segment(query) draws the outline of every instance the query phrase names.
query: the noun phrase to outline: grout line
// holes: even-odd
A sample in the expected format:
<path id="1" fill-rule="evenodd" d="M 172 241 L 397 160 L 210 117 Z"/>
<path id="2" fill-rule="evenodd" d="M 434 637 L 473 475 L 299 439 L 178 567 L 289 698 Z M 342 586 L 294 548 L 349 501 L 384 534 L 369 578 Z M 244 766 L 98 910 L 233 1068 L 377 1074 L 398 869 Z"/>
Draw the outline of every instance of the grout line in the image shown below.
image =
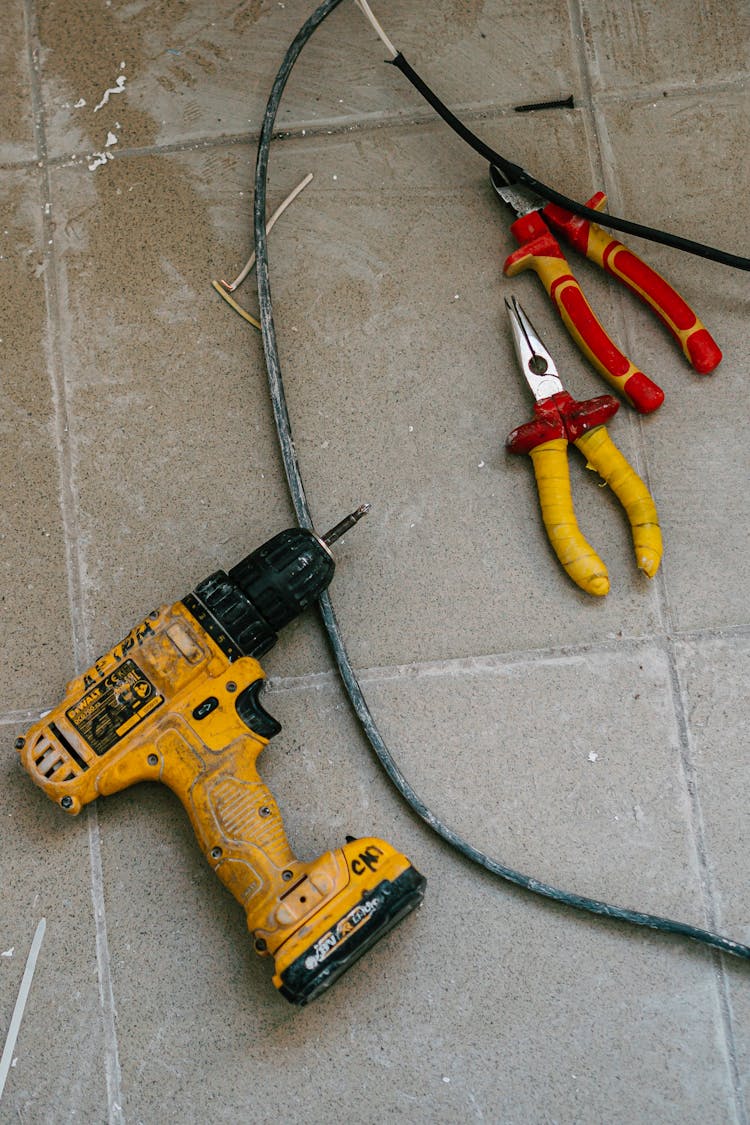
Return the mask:
<path id="1" fill-rule="evenodd" d="M 121 1080 L 116 1024 L 116 1013 L 107 930 L 103 872 L 97 807 L 94 801 L 87 810 L 90 853 L 90 864 L 92 888 L 92 900 L 95 918 L 96 949 L 100 1005 L 103 1015 L 105 1073 L 108 1103 L 108 1120 L 111 1125 L 123 1125 L 125 1119 L 122 1107 Z"/>
<path id="2" fill-rule="evenodd" d="M 680 767 L 690 810 L 689 825 L 698 866 L 700 886 L 708 928 L 718 932 L 718 914 L 715 890 L 710 867 L 703 814 L 699 796 L 697 774 L 694 764 L 693 742 L 688 713 L 687 692 L 680 672 L 674 643 L 668 639 L 667 650 L 675 713 L 678 726 Z M 731 988 L 723 959 L 714 953 L 716 987 L 728 1074 L 738 1125 L 749 1125 L 748 1111 L 743 1092 L 730 994 Z"/>
<path id="3" fill-rule="evenodd" d="M 345 135 L 356 132 L 372 132 L 384 128 L 409 128 L 432 124 L 441 125 L 430 109 L 418 109 L 410 111 L 391 110 L 385 113 L 322 121 L 318 118 L 313 124 L 304 120 L 278 129 L 273 136 L 274 142 Z M 588 108 L 594 114 L 599 107 L 619 104 L 636 105 L 682 97 L 705 96 L 716 93 L 731 92 L 747 81 L 748 75 L 740 73 L 730 78 L 698 85 L 682 85 L 678 83 L 668 89 L 665 97 L 665 86 L 640 87 L 613 92 L 585 90 L 583 100 L 576 98 L 574 109 Z M 165 155 L 195 150 L 257 144 L 259 131 L 250 131 L 238 133 L 212 134 L 143 146 L 123 147 L 111 153 L 113 160 L 151 155 Z M 452 107 L 466 122 L 491 121 L 515 114 L 515 103 L 475 102 Z M 45 158 L 49 168 L 74 166 L 93 153 L 81 150 Z M 0 170 L 9 171 L 29 169 L 38 163 L 38 158 L 31 157 L 26 160 L 0 160 Z M 576 11 L 579 7 L 579 0 L 568 0 Z M 35 0 L 25 0 L 32 5 Z"/>
<path id="4" fill-rule="evenodd" d="M 634 653 L 651 646 L 668 654 L 671 645 L 682 641 L 721 640 L 750 636 L 750 626 L 722 630 L 702 630 L 679 632 L 671 634 L 653 633 L 630 637 L 620 637 L 609 640 L 509 652 L 490 653 L 479 656 L 458 657 L 432 661 L 417 661 L 398 664 L 368 666 L 356 670 L 357 678 L 364 681 L 385 680 L 408 676 L 415 679 L 446 675 L 473 674 L 477 672 L 496 672 L 527 664 L 549 665 L 594 656 L 616 656 L 625 652 Z M 285 677 L 268 676 L 267 683 L 271 690 L 279 691 L 315 688 L 338 680 L 338 673 L 332 669 L 321 672 Z"/>
<path id="5" fill-rule="evenodd" d="M 624 650 L 635 652 L 657 642 L 658 647 L 665 647 L 658 644 L 663 638 L 647 636 L 621 639 L 607 644 L 596 643 L 530 650 L 523 652 L 503 653 L 386 665 L 376 665 L 355 669 L 359 682 L 383 682 L 402 678 L 425 679 L 446 675 L 455 676 L 479 673 L 497 673 L 532 663 L 540 665 L 563 664 L 584 659 L 591 655 L 617 655 Z M 338 671 L 332 670 L 298 676 L 280 677 L 268 676 L 267 684 L 270 691 L 294 691 L 322 687 L 338 681 Z"/>
<path id="6" fill-rule="evenodd" d="M 670 643 L 732 640 L 750 637 L 750 624 L 720 628 L 648 633 L 643 635 L 536 649 L 507 651 L 474 656 L 370 666 L 357 671 L 358 678 L 371 681 L 409 676 L 416 679 L 424 676 L 472 674 L 478 671 L 491 672 L 531 663 L 542 665 L 591 656 L 616 656 L 625 651 L 634 653 L 650 645 L 667 653 Z M 338 673 L 333 668 L 323 671 L 306 673 L 299 676 L 267 676 L 266 685 L 270 691 L 294 691 L 322 687 L 338 681 Z M 21 709 L 0 714 L 0 725 L 10 725 L 22 728 L 40 719 L 45 712 L 35 709 Z"/>
<path id="7" fill-rule="evenodd" d="M 39 61 L 40 47 L 35 0 L 24 0 L 24 7 L 35 140 L 43 206 L 44 280 L 47 321 L 46 345 L 53 407 L 60 487 L 60 513 L 65 542 L 65 556 L 74 666 L 80 670 L 88 664 L 89 642 L 84 618 L 83 561 L 74 482 L 75 474 L 70 436 L 70 415 L 61 334 L 59 274 L 51 214 L 52 198 L 47 145 L 46 118 Z M 100 1005 L 102 1018 L 109 1121 L 114 1125 L 122 1123 L 119 1062 L 115 1013 L 106 925 L 102 873 L 101 844 L 96 813 L 88 821 L 92 901 L 94 911 Z"/>
<path id="8" fill-rule="evenodd" d="M 624 210 L 617 171 L 617 162 L 601 99 L 593 94 L 592 70 L 597 66 L 596 59 L 586 48 L 585 20 L 583 6 L 584 0 L 569 0 L 571 19 L 574 24 L 574 39 L 581 84 L 591 116 L 592 127 L 596 141 L 597 172 L 601 185 L 612 205 L 612 213 L 623 214 Z M 637 348 L 636 331 L 633 325 L 632 299 L 624 287 L 607 277 L 614 321 L 613 336 L 616 342 L 622 341 L 625 354 L 632 354 Z M 653 494 L 652 483 L 644 418 L 629 410 L 624 419 L 633 440 L 633 466 Z M 666 579 L 667 571 L 662 564 L 656 577 L 657 609 L 661 631 L 668 635 L 674 624 Z M 638 308 L 636 316 L 648 315 L 647 310 Z"/>
<path id="9" fill-rule="evenodd" d="M 741 71 L 734 74 L 696 85 L 687 85 L 675 82 L 671 85 L 667 84 L 641 85 L 606 91 L 597 91 L 593 96 L 596 102 L 603 105 L 640 105 L 657 102 L 667 102 L 673 98 L 688 97 L 693 95 L 702 96 L 743 91 L 750 75 L 750 71 L 746 72 Z"/>
<path id="10" fill-rule="evenodd" d="M 700 800 L 685 686 L 680 673 L 673 630 L 674 616 L 669 595 L 668 570 L 660 570 L 656 584 L 656 598 L 670 676 L 673 711 L 677 725 L 680 770 L 689 810 L 687 823 L 697 864 L 700 892 L 709 929 L 717 930 L 717 904 L 714 883 L 711 875 L 704 819 Z M 617 162 L 606 119 L 607 99 L 594 99 L 592 91 L 591 57 L 586 48 L 583 0 L 569 0 L 582 85 L 592 115 L 602 176 L 602 187 L 613 201 L 615 211 L 620 215 L 623 210 L 617 171 Z M 722 959 L 713 955 L 716 989 L 729 1089 L 727 1093 L 733 1102 L 738 1125 L 748 1125 L 748 1116 L 741 1083 L 728 977 Z M 611 286 L 617 330 L 630 353 L 636 340 L 632 319 L 627 311 L 623 288 Z M 631 428 L 635 432 L 636 468 L 649 485 L 649 460 L 644 419 L 632 417 Z"/>
<path id="11" fill-rule="evenodd" d="M 60 508 L 65 541 L 66 566 L 73 653 L 76 666 L 81 667 L 85 661 L 86 644 L 82 608 L 81 558 L 78 545 L 80 538 L 77 518 L 70 439 L 69 415 L 64 364 L 60 339 L 60 327 L 57 258 L 53 236 L 54 229 L 51 214 L 51 189 L 47 157 L 46 122 L 42 99 L 38 60 L 39 49 L 33 0 L 25 0 L 31 76 L 32 103 L 37 154 L 36 166 L 40 171 L 43 212 L 42 226 L 43 232 L 44 281 L 46 312 L 46 349 L 53 408 L 60 486 Z"/>

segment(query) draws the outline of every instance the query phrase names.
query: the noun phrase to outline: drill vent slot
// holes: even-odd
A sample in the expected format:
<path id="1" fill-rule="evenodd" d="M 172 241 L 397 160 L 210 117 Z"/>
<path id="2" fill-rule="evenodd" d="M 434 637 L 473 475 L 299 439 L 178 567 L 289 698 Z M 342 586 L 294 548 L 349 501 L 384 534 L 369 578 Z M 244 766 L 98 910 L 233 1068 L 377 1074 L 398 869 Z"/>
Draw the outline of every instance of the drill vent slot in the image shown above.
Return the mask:
<path id="1" fill-rule="evenodd" d="M 55 723 L 50 723 L 47 732 L 39 737 L 35 747 L 34 758 L 40 773 L 49 780 L 63 766 L 67 766 L 69 772 L 64 781 L 72 780 L 79 774 L 88 770 L 89 765 L 69 740 L 59 729 Z M 71 770 L 72 766 L 78 767 Z"/>
<path id="2" fill-rule="evenodd" d="M 50 747 L 37 762 L 38 769 L 41 774 L 48 779 L 63 765 L 63 759 L 58 749 L 54 747 Z"/>

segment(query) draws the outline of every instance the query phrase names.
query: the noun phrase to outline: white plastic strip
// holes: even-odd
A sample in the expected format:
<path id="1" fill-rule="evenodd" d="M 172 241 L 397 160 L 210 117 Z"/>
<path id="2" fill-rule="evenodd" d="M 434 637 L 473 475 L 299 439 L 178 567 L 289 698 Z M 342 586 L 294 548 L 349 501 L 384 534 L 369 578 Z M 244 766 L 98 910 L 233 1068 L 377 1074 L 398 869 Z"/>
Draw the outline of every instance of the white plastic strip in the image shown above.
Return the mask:
<path id="1" fill-rule="evenodd" d="M 19 991 L 2 1055 L 0 1059 L 0 1099 L 2 1096 L 7 1076 L 12 1063 L 14 1049 L 32 982 L 38 956 L 46 928 L 46 921 L 43 917 L 38 924 L 31 945 Z"/>

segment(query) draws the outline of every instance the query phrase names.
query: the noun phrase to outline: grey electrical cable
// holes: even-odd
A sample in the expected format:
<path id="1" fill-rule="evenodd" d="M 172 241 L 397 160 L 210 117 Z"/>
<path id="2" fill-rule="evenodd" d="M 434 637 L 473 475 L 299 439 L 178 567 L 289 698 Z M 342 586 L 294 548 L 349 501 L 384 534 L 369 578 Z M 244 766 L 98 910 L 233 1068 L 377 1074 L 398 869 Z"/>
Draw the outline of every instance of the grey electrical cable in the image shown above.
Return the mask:
<path id="1" fill-rule="evenodd" d="M 718 934 L 667 918 L 631 910 L 562 890 L 514 870 L 485 855 L 444 824 L 424 803 L 407 780 L 384 741 L 366 702 L 345 648 L 329 595 L 325 593 L 320 599 L 320 611 L 348 697 L 378 760 L 405 801 L 430 828 L 461 854 L 503 880 L 546 898 L 587 912 L 659 931 L 687 937 L 726 953 L 750 960 L 750 948 Z M 300 29 L 288 49 L 274 81 L 267 104 L 257 150 L 254 192 L 254 230 L 257 282 L 262 334 L 273 413 L 286 476 L 296 515 L 301 526 L 312 529 L 313 525 L 296 454 L 284 391 L 274 322 L 268 263 L 265 214 L 268 161 L 275 119 L 286 83 L 299 54 L 314 32 L 342 0 L 325 0 Z"/>

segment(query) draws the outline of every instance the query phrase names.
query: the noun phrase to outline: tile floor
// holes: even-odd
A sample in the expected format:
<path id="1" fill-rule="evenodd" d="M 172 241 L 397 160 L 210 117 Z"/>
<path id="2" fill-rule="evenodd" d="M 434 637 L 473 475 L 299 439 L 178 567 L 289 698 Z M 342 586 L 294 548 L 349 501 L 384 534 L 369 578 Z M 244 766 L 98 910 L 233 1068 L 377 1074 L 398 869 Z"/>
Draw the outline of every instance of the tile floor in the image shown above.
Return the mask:
<path id="1" fill-rule="evenodd" d="M 354 835 L 378 833 L 402 847 L 429 879 L 425 903 L 309 1009 L 295 1010 L 271 987 L 268 965 L 254 956 L 241 911 L 204 864 L 180 805 L 166 789 L 141 785 L 67 819 L 33 787 L 18 765 L 13 739 L 61 696 L 64 684 L 156 604 L 171 602 L 293 521 L 276 447 L 259 336 L 220 302 L 209 281 L 237 270 L 250 249 L 254 148 L 271 79 L 313 0 L 92 0 L 7 0 L 0 52 L 0 290 L 2 298 L 0 697 L 3 844 L 0 922 L 0 1044 L 5 1042 L 33 931 L 43 916 L 48 926 L 0 1105 L 0 1122 L 415 1123 L 747 1123 L 750 1118 L 750 979 L 743 964 L 673 940 L 572 914 L 510 889 L 455 856 L 407 811 L 380 771 L 343 697 L 315 614 L 294 622 L 267 658 L 267 705 L 284 727 L 260 760 L 298 854 L 310 858 Z M 666 391 L 665 406 L 645 419 L 622 408 L 612 434 L 653 488 L 665 533 L 665 564 L 652 584 L 637 574 L 620 506 L 571 458 L 578 519 L 610 565 L 611 594 L 593 602 L 559 570 L 541 529 L 530 462 L 504 453 L 504 435 L 532 412 L 513 357 L 502 300 L 515 291 L 544 334 L 575 397 L 603 393 L 530 274 L 509 283 L 499 267 L 514 243 L 481 161 L 452 136 L 410 89 L 352 3 L 345 0 L 302 54 L 282 103 L 268 189 L 274 207 L 309 170 L 315 178 L 270 236 L 276 318 L 294 434 L 314 516 L 321 531 L 365 499 L 373 511 L 339 546 L 332 595 L 369 702 L 408 778 L 438 814 L 490 854 L 550 882 L 639 909 L 661 912 L 750 941 L 748 854 L 748 605 L 747 275 L 654 246 L 638 246 L 697 307 L 725 351 L 715 376 L 697 377 L 650 314 L 586 263 L 575 269 L 612 333 Z M 744 0 L 541 0 L 380 0 L 375 9 L 402 52 L 487 141 L 569 194 L 584 198 L 603 185 L 613 211 L 747 254 L 750 12 Z M 572 96 L 575 108 L 517 114 L 514 105 Z M 253 282 L 240 295 L 254 308 Z"/>

